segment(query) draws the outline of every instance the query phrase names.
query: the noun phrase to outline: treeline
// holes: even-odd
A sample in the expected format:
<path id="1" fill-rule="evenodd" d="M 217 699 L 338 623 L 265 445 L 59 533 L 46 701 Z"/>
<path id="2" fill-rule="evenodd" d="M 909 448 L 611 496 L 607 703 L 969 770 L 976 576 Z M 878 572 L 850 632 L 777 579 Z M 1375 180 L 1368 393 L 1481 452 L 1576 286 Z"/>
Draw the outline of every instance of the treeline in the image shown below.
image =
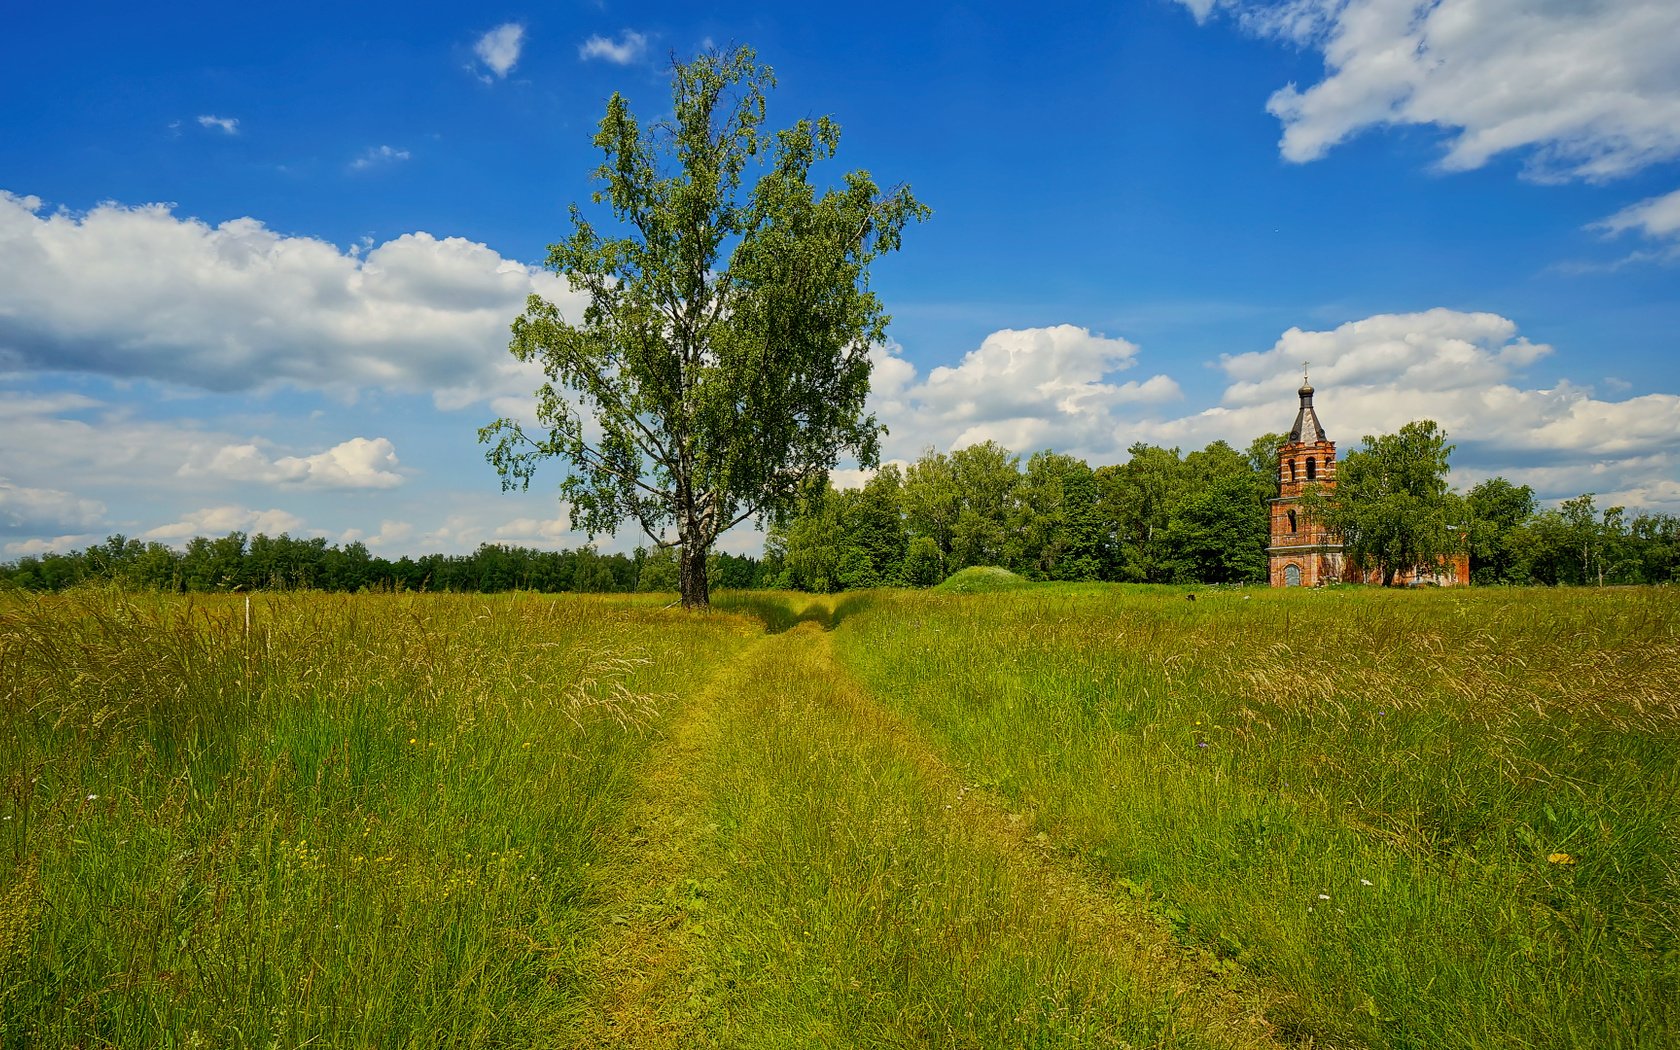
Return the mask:
<path id="1" fill-rule="evenodd" d="M 930 451 L 903 470 L 889 464 L 858 490 L 825 489 L 808 495 L 803 511 L 770 533 L 765 550 L 765 574 L 778 586 L 822 592 L 883 585 L 927 586 L 971 565 L 1001 566 L 1036 580 L 1178 583 L 1258 583 L 1266 581 L 1269 501 L 1278 495 L 1278 446 L 1286 439 L 1273 433 L 1255 439 L 1243 453 L 1221 440 L 1192 453 L 1142 444 L 1132 445 L 1128 462 L 1094 468 L 1078 457 L 1047 451 L 1032 454 L 1023 468 L 1018 455 L 991 441 L 946 454 Z"/>
<path id="2" fill-rule="evenodd" d="M 1599 509 L 1591 492 L 1563 502 L 1557 507 L 1537 511 L 1532 490 L 1496 477 L 1476 485 L 1464 500 L 1471 536 L 1472 582 L 1482 584 L 1596 585 L 1680 582 L 1680 517 L 1658 513 L 1629 514 L 1623 506 Z"/>
<path id="3" fill-rule="evenodd" d="M 1002 566 L 1034 580 L 1257 584 L 1266 582 L 1270 500 L 1278 495 L 1278 434 L 1257 437 L 1242 453 L 1220 440 L 1186 455 L 1176 449 L 1136 443 L 1125 463 L 1093 468 L 1077 457 L 1044 450 L 1026 460 L 992 441 L 946 454 L 930 451 L 905 469 L 886 465 L 859 490 L 824 487 L 807 494 L 800 512 L 769 530 L 763 560 L 714 552 L 707 564 L 712 589 L 786 588 L 822 592 L 883 586 L 929 586 L 970 565 Z M 26 557 L 0 566 L 0 585 L 52 592 L 90 580 L 177 591 L 218 591 L 258 589 L 601 592 L 677 591 L 678 566 L 671 550 L 602 554 L 590 548 L 550 551 L 487 543 L 469 555 L 386 558 L 372 556 L 364 544 L 233 532 L 219 539 L 195 538 L 182 550 L 116 535 L 86 550 Z M 1495 476 L 1461 496 L 1443 490 L 1441 498 L 1455 534 L 1469 537 L 1473 583 L 1568 585 L 1664 583 L 1680 580 L 1680 517 L 1597 507 L 1590 493 L 1541 510 L 1531 489 Z"/>
<path id="4" fill-rule="evenodd" d="M 675 591 L 678 571 L 670 551 L 601 554 L 590 548 L 550 551 L 486 543 L 471 554 L 450 556 L 436 554 L 392 560 L 372 555 L 361 541 L 335 546 L 322 539 L 232 532 L 220 538 L 195 537 L 181 551 L 161 543 L 116 536 L 84 550 L 24 557 L 0 567 L 0 585 L 39 591 L 56 591 L 87 582 L 109 582 L 131 587 L 196 592 L 268 589 L 449 591 L 486 593 L 514 590 L 577 592 Z M 761 586 L 761 565 L 756 558 L 718 553 L 707 562 L 714 587 L 743 589 Z"/>
<path id="5" fill-rule="evenodd" d="M 928 586 L 967 566 L 996 564 L 1036 580 L 1259 584 L 1266 583 L 1270 501 L 1279 494 L 1277 449 L 1286 438 L 1271 433 L 1255 439 L 1243 453 L 1220 440 L 1186 455 L 1176 449 L 1135 443 L 1125 464 L 1094 467 L 1071 455 L 1040 451 L 1026 460 L 991 441 L 947 454 L 930 451 L 907 468 L 883 467 L 862 489 L 813 491 L 795 518 L 770 531 L 762 573 L 769 585 L 822 592 L 886 585 Z M 1460 496 L 1445 489 L 1446 449 L 1423 469 L 1440 471 L 1443 508 L 1455 536 L 1469 537 L 1473 582 L 1480 584 L 1635 584 L 1680 581 L 1680 517 L 1596 507 L 1591 493 L 1539 511 L 1532 490 L 1495 477 Z M 1406 515 L 1405 500 L 1374 512 Z"/>

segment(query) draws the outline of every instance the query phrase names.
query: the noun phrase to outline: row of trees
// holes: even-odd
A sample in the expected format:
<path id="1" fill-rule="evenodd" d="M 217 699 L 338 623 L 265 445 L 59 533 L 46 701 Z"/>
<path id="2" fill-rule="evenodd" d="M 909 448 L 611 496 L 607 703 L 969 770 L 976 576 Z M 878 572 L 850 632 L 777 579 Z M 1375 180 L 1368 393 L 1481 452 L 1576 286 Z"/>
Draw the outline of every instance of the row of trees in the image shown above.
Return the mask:
<path id="1" fill-rule="evenodd" d="M 110 582 L 132 587 L 195 592 L 288 588 L 336 591 L 379 590 L 449 591 L 486 593 L 513 590 L 568 592 L 676 591 L 679 579 L 673 551 L 602 554 L 590 548 L 549 551 L 486 543 L 469 555 L 448 556 L 435 554 L 391 560 L 372 555 L 362 542 L 331 546 L 323 539 L 232 532 L 220 538 L 194 537 L 183 550 L 117 535 L 84 550 L 25 557 L 0 567 L 0 585 L 52 592 L 86 582 Z M 755 588 L 764 582 L 758 559 L 715 552 L 706 565 L 713 587 Z"/>
<path id="2" fill-rule="evenodd" d="M 1472 581 L 1481 584 L 1591 585 L 1680 582 L 1680 517 L 1657 513 L 1629 514 L 1623 506 L 1599 509 L 1591 492 L 1563 502 L 1557 507 L 1537 511 L 1532 490 L 1496 477 L 1475 486 L 1466 499 L 1471 532 Z"/>
<path id="3" fill-rule="evenodd" d="M 858 490 L 822 489 L 808 493 L 799 512 L 770 532 L 765 549 L 765 570 L 778 585 L 818 591 L 896 584 L 926 586 L 975 564 L 1003 566 L 1035 580 L 1258 583 L 1266 579 L 1268 501 L 1277 495 L 1277 448 L 1284 438 L 1274 434 L 1255 439 L 1244 453 L 1221 441 L 1183 456 L 1178 450 L 1137 444 L 1124 464 L 1093 468 L 1075 456 L 1049 451 L 1034 453 L 1023 467 L 1019 456 L 991 441 L 944 454 L 930 450 L 905 470 L 889 464 Z"/>
<path id="4" fill-rule="evenodd" d="M 1285 438 L 1267 433 L 1240 452 L 1222 441 L 1190 453 L 1141 443 L 1131 446 L 1126 463 L 1093 468 L 1074 456 L 1045 451 L 1026 460 L 991 441 L 947 454 L 929 451 L 905 470 L 887 465 L 860 489 L 810 491 L 798 513 L 772 531 L 766 544 L 763 576 L 773 585 L 820 591 L 891 585 L 926 586 L 970 565 L 999 565 L 1033 579 L 1189 583 L 1265 583 L 1270 501 L 1278 495 L 1278 448 Z M 1346 545 L 1350 564 L 1390 582 L 1405 570 L 1431 564 L 1469 547 L 1473 582 L 1481 584 L 1585 584 L 1662 583 L 1680 579 L 1680 517 L 1596 507 L 1591 493 L 1540 511 L 1531 488 L 1495 476 L 1460 496 L 1446 482 L 1452 448 L 1433 421 L 1419 421 L 1389 435 L 1369 436 L 1338 465 L 1336 488 L 1307 495 L 1304 510 L 1322 516 Z"/>

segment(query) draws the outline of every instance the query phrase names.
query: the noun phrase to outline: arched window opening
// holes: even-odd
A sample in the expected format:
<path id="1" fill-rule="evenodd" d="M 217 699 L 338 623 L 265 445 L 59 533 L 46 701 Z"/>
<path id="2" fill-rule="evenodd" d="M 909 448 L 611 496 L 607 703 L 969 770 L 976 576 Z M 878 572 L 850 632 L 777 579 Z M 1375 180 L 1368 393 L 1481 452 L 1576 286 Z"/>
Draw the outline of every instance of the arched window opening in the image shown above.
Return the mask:
<path id="1" fill-rule="evenodd" d="M 1298 531 L 1297 512 L 1292 509 L 1287 512 L 1289 531 L 1292 533 Z"/>
<path id="2" fill-rule="evenodd" d="M 1297 480 L 1297 470 L 1296 461 L 1292 459 L 1288 462 L 1290 479 L 1289 480 L 1293 483 Z"/>
<path id="3" fill-rule="evenodd" d="M 1284 583 L 1286 587 L 1297 587 L 1301 585 L 1301 570 L 1299 566 L 1294 564 L 1290 564 L 1285 567 L 1284 574 Z"/>
<path id="4" fill-rule="evenodd" d="M 1309 457 L 1306 462 L 1306 477 L 1309 482 L 1316 480 L 1316 457 Z"/>

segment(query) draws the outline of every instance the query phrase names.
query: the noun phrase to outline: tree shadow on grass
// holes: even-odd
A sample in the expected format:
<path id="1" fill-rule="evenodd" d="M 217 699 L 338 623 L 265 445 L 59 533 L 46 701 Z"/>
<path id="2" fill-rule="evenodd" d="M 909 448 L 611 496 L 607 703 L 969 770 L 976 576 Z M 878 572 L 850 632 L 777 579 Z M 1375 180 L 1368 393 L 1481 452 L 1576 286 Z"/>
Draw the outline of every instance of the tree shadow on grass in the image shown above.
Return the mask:
<path id="1" fill-rule="evenodd" d="M 766 633 L 779 634 L 807 622 L 817 623 L 823 631 L 832 631 L 847 617 L 866 611 L 877 603 L 873 592 L 847 592 L 837 595 L 813 595 L 796 592 L 744 591 L 719 595 L 711 602 L 714 608 L 744 614 L 764 622 Z"/>

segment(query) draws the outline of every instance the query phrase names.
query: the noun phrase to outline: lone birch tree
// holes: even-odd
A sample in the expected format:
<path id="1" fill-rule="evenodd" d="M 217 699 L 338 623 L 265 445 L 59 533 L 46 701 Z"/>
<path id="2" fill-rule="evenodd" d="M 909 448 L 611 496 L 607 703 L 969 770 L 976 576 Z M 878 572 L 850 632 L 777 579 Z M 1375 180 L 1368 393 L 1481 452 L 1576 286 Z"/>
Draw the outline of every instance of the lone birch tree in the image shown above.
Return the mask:
<path id="1" fill-rule="evenodd" d="M 633 519 L 657 546 L 677 548 L 682 603 L 692 610 L 709 606 L 706 557 L 720 533 L 750 518 L 772 519 L 789 512 L 806 483 L 821 483 L 843 453 L 874 467 L 882 426 L 863 410 L 870 379 L 869 347 L 883 341 L 888 320 L 869 285 L 869 264 L 900 246 L 903 226 L 929 214 L 904 185 L 884 193 L 866 171 L 852 171 L 817 192 L 812 169 L 837 153 L 840 127 L 826 115 L 773 133 L 765 129 L 766 95 L 776 79 L 748 47 L 672 64 L 673 117 L 644 129 L 615 92 L 593 142 L 604 154 L 592 200 L 610 206 L 617 237 L 600 232 L 574 203 L 571 236 L 550 248 L 547 265 L 588 297 L 581 317 L 566 318 L 554 304 L 534 294 L 514 324 L 510 350 L 520 361 L 540 363 L 547 380 L 536 392 L 536 430 L 504 417 L 478 431 L 505 488 L 527 488 L 541 462 L 557 458 L 569 469 L 558 487 L 574 523 L 594 537 Z M 760 170 L 750 188 L 743 183 L 750 165 Z"/>

